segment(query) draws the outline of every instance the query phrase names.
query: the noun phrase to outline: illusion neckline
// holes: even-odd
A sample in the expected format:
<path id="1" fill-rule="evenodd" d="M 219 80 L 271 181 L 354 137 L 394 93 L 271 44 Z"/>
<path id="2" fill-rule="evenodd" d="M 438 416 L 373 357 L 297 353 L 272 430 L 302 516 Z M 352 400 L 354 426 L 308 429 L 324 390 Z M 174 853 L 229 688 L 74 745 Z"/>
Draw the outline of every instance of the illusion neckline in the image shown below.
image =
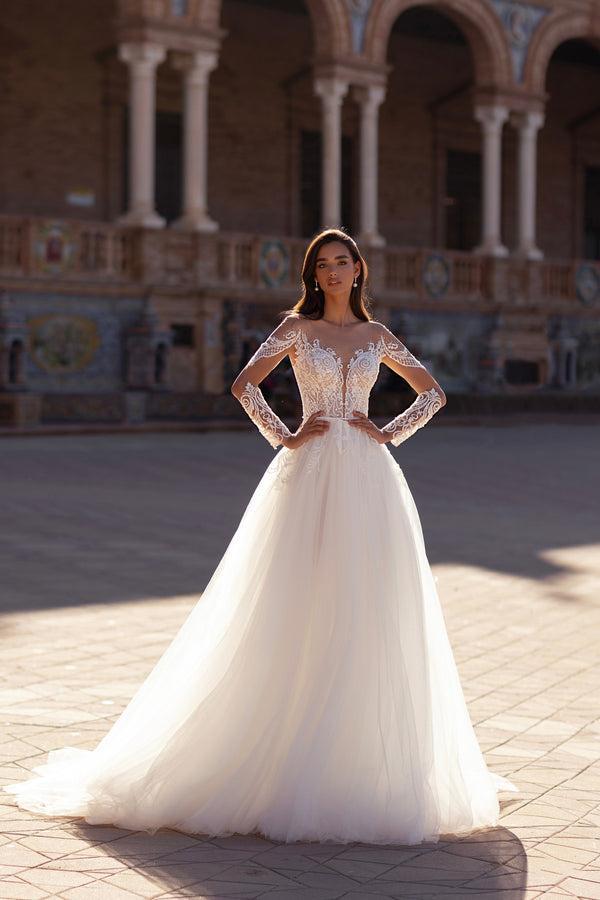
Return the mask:
<path id="1" fill-rule="evenodd" d="M 323 346 L 319 337 L 310 338 L 300 326 L 299 331 L 306 344 L 310 345 L 315 349 L 319 349 L 332 355 L 340 367 L 347 373 L 351 366 L 358 356 L 375 351 L 376 347 L 381 341 L 381 337 L 376 341 L 369 341 L 366 347 L 357 347 L 345 363 L 343 358 L 332 346 Z"/>

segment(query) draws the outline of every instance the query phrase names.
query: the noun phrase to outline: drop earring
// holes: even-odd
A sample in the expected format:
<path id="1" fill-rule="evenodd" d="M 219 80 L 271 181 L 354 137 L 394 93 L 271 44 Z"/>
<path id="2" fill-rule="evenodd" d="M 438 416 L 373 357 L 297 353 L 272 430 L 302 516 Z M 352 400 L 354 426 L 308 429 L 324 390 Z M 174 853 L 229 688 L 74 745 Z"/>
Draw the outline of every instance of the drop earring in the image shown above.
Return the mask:
<path id="1" fill-rule="evenodd" d="M 315 278 L 315 289 L 314 287 L 315 292 L 318 292 L 319 290 L 319 285 L 317 280 Z"/>
<path id="2" fill-rule="evenodd" d="M 355 278 L 353 286 L 355 288 L 359 287 L 358 286 L 357 280 L 355 275 Z"/>

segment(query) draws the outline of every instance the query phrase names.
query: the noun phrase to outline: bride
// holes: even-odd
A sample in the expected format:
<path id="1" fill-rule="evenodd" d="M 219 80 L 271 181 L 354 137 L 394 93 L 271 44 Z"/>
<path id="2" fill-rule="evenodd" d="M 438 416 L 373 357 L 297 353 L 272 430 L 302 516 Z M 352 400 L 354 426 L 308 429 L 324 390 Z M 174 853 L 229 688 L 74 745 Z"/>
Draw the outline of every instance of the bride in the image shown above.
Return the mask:
<path id="1" fill-rule="evenodd" d="M 22 807 L 52 816 L 80 816 L 89 821 L 151 831 L 164 827 L 213 835 L 258 832 L 278 841 L 319 840 L 414 843 L 496 824 L 498 815 L 497 789 L 510 784 L 487 771 L 470 723 L 424 547 L 418 515 L 403 475 L 384 443 L 398 445 L 428 421 L 446 401 L 439 385 L 387 328 L 369 318 L 363 299 L 367 267 L 354 241 L 344 232 L 328 229 L 312 241 L 303 264 L 303 298 L 255 354 L 233 384 L 233 391 L 261 432 L 279 451 L 256 489 L 238 529 L 204 593 L 166 653 L 105 738 L 93 752 L 68 748 L 52 753 L 33 780 L 8 787 Z M 265 401 L 258 385 L 284 356 L 290 356 L 303 401 L 303 421 L 292 434 Z M 414 404 L 381 429 L 368 418 L 368 399 L 382 362 L 404 378 L 418 394 Z"/>

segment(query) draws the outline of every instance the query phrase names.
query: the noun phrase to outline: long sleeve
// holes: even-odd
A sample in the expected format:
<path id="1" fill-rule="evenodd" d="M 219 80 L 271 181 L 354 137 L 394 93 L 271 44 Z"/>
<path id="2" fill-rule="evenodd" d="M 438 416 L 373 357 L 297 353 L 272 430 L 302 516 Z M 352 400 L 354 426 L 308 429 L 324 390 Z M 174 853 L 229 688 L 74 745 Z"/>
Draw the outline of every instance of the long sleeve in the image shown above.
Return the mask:
<path id="1" fill-rule="evenodd" d="M 284 438 L 288 437 L 292 434 L 287 427 L 268 405 L 260 389 L 248 381 L 241 395 L 240 401 L 244 409 L 261 433 L 275 449 L 281 444 Z"/>
<path id="2" fill-rule="evenodd" d="M 441 396 L 435 388 L 420 392 L 410 407 L 387 424 L 382 430 L 393 435 L 391 443 L 396 446 L 405 441 L 420 428 L 426 424 L 443 405 Z"/>
<path id="3" fill-rule="evenodd" d="M 289 316 L 259 347 L 235 381 L 232 389 L 248 415 L 268 442 L 276 449 L 286 437 L 292 434 L 267 403 L 258 385 L 269 373 L 289 352 L 294 347 L 298 335 L 295 318 Z"/>

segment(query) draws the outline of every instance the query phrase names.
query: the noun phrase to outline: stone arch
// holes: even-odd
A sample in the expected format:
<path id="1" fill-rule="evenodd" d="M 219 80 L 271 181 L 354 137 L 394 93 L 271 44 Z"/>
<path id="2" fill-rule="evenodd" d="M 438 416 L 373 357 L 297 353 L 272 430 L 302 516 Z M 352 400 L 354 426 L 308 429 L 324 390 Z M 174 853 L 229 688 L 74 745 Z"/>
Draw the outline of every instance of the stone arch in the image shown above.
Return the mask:
<path id="1" fill-rule="evenodd" d="M 12 340 L 8 349 L 8 383 L 12 385 L 22 384 L 24 380 L 24 365 L 25 349 L 23 341 L 19 337 Z"/>
<path id="2" fill-rule="evenodd" d="M 194 17 L 196 21 L 208 27 L 218 28 L 220 20 L 222 0 L 192 0 Z"/>
<path id="3" fill-rule="evenodd" d="M 560 44 L 570 39 L 599 37 L 599 31 L 593 29 L 589 14 L 559 11 L 552 13 L 544 19 L 533 33 L 526 61 L 524 73 L 524 84 L 534 93 L 540 95 L 544 94 L 548 66 L 552 55 Z"/>
<path id="4" fill-rule="evenodd" d="M 165 386 L 167 383 L 168 359 L 169 349 L 166 342 L 162 341 L 154 347 L 153 364 L 153 380 L 154 386 Z"/>
<path id="5" fill-rule="evenodd" d="M 417 6 L 429 6 L 453 20 L 466 37 L 472 54 L 477 87 L 490 88 L 510 88 L 513 84 L 512 66 L 507 36 L 501 22 L 491 6 L 478 0 L 444 0 L 440 2 L 424 0 L 374 0 L 366 26 L 364 53 L 369 60 L 379 66 L 385 65 L 390 34 L 396 19 L 409 8 Z"/>
<path id="6" fill-rule="evenodd" d="M 344 0 L 304 0 L 311 22 L 316 61 L 325 61 L 352 55 L 352 31 L 348 8 Z M 189 0 L 194 7 L 195 20 L 208 27 L 219 28 L 223 0 Z"/>

